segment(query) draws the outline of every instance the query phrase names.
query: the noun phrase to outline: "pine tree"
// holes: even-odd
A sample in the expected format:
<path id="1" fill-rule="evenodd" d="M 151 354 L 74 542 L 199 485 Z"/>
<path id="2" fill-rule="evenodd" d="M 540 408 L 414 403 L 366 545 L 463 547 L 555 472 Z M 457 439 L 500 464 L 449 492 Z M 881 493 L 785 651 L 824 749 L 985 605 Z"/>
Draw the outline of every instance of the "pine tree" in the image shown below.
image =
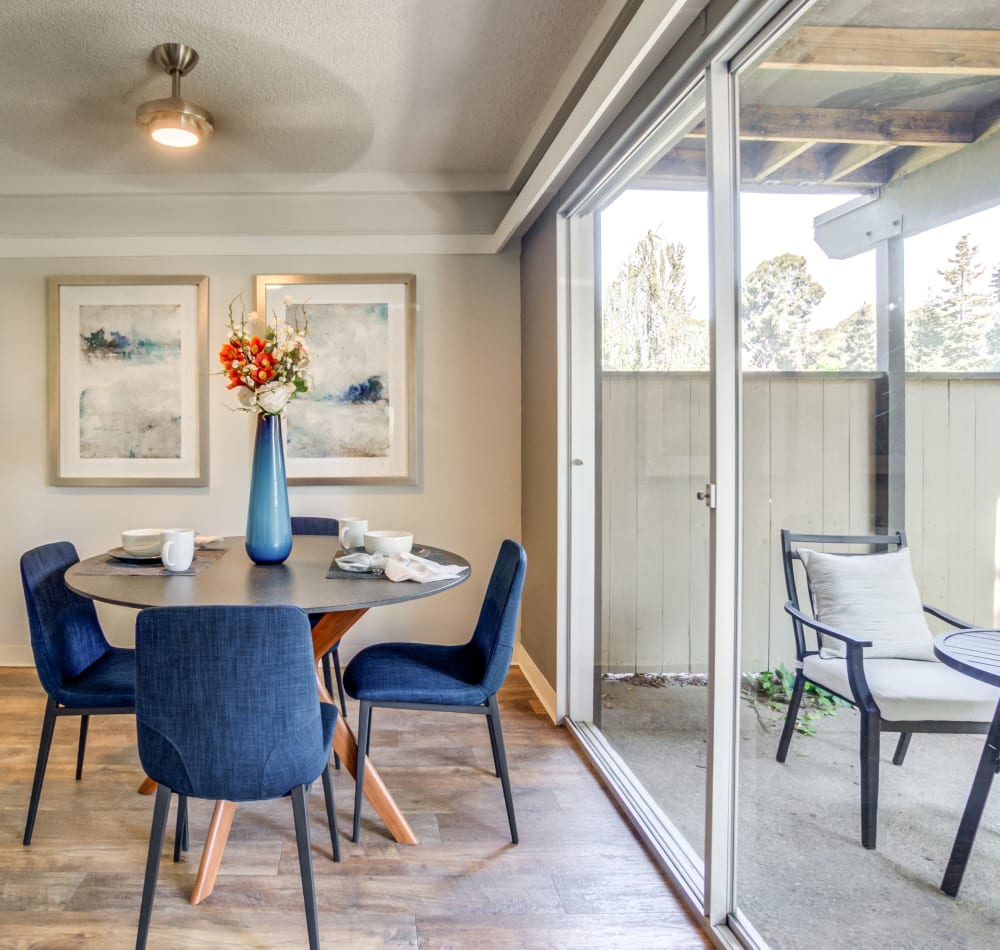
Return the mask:
<path id="1" fill-rule="evenodd" d="M 923 305 L 907 314 L 907 369 L 921 371 L 956 371 L 967 372 L 987 369 L 993 360 L 987 354 L 988 342 L 994 315 L 994 306 L 990 296 L 976 289 L 986 270 L 978 260 L 979 247 L 969 242 L 969 234 L 964 234 L 956 243 L 953 255 L 947 259 L 950 266 L 937 270 L 945 285 L 930 295 Z"/>

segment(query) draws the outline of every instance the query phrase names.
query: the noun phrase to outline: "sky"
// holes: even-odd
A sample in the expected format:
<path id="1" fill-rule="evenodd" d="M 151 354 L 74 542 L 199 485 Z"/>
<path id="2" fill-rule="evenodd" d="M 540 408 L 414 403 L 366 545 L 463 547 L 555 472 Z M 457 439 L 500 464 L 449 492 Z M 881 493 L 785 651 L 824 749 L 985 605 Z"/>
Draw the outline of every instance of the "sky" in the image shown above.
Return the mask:
<path id="1" fill-rule="evenodd" d="M 851 195 L 783 194 L 743 193 L 740 203 L 742 271 L 744 277 L 762 261 L 787 251 L 806 257 L 808 274 L 826 289 L 825 297 L 812 314 L 813 328 L 832 326 L 866 304 L 875 302 L 875 255 L 872 251 L 844 261 L 828 259 L 813 239 L 813 218 L 851 199 Z M 650 228 L 666 241 L 681 242 L 686 246 L 687 291 L 696 298 L 694 314 L 698 319 L 708 319 L 708 279 L 707 201 L 705 192 L 634 190 L 625 192 L 601 213 L 602 284 L 606 287 L 618 273 L 627 256 Z M 945 266 L 958 238 L 966 232 L 980 249 L 980 260 L 987 268 L 984 284 L 992 270 L 1000 265 L 1000 208 L 995 208 L 907 239 L 904 248 L 906 275 L 904 293 L 908 310 L 920 305 L 927 296 L 928 286 L 938 287 L 942 282 L 936 271 Z"/>

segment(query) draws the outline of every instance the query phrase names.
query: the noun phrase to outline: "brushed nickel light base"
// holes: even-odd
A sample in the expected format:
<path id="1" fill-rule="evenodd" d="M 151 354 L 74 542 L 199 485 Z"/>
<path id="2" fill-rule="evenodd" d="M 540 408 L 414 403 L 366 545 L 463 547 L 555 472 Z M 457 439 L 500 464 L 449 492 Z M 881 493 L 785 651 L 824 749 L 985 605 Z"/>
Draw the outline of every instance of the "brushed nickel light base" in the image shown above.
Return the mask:
<path id="1" fill-rule="evenodd" d="M 182 148 L 192 147 L 212 135 L 214 131 L 214 118 L 208 110 L 197 104 L 184 99 L 180 96 L 180 79 L 191 71 L 198 62 L 198 54 L 192 47 L 177 43 L 167 43 L 158 45 L 152 52 L 152 59 L 172 77 L 172 91 L 170 97 L 145 102 L 138 107 L 136 114 L 137 125 L 146 131 L 154 141 L 169 147 Z"/>

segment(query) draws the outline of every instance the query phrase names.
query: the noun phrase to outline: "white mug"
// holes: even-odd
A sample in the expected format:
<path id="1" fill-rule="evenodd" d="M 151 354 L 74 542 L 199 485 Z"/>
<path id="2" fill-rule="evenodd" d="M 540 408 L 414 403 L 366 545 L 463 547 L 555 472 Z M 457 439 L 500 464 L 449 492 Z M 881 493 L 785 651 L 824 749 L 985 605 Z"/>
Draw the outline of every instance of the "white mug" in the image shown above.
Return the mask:
<path id="1" fill-rule="evenodd" d="M 161 561 L 166 569 L 173 572 L 181 572 L 189 569 L 194 557 L 195 529 L 172 528 L 161 531 Z"/>
<path id="2" fill-rule="evenodd" d="M 356 549 L 364 549 L 365 541 L 365 534 L 368 529 L 368 523 L 366 519 L 350 518 L 340 518 L 339 523 L 339 534 L 341 546 L 346 553 Z"/>

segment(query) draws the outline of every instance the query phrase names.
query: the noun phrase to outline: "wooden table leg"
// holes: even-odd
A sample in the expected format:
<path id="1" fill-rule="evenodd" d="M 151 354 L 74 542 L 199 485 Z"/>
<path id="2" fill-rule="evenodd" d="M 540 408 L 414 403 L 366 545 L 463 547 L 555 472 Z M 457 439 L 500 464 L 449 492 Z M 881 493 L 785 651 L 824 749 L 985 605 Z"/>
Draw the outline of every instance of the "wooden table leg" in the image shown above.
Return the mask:
<path id="1" fill-rule="evenodd" d="M 370 759 L 366 763 L 364 786 L 364 794 L 397 842 L 404 844 L 419 844 L 418 840 Z M 325 613 L 313 628 L 314 656 L 318 662 L 354 625 L 367 612 L 366 608 Z M 356 737 L 343 717 L 338 717 L 333 743 L 333 748 L 352 777 L 356 777 L 358 748 Z M 317 675 L 321 700 L 337 705 L 326 689 L 321 677 Z"/>
<path id="2" fill-rule="evenodd" d="M 198 904 L 212 893 L 237 806 L 235 802 L 219 800 L 216 804 L 210 824 L 190 903 Z"/>

